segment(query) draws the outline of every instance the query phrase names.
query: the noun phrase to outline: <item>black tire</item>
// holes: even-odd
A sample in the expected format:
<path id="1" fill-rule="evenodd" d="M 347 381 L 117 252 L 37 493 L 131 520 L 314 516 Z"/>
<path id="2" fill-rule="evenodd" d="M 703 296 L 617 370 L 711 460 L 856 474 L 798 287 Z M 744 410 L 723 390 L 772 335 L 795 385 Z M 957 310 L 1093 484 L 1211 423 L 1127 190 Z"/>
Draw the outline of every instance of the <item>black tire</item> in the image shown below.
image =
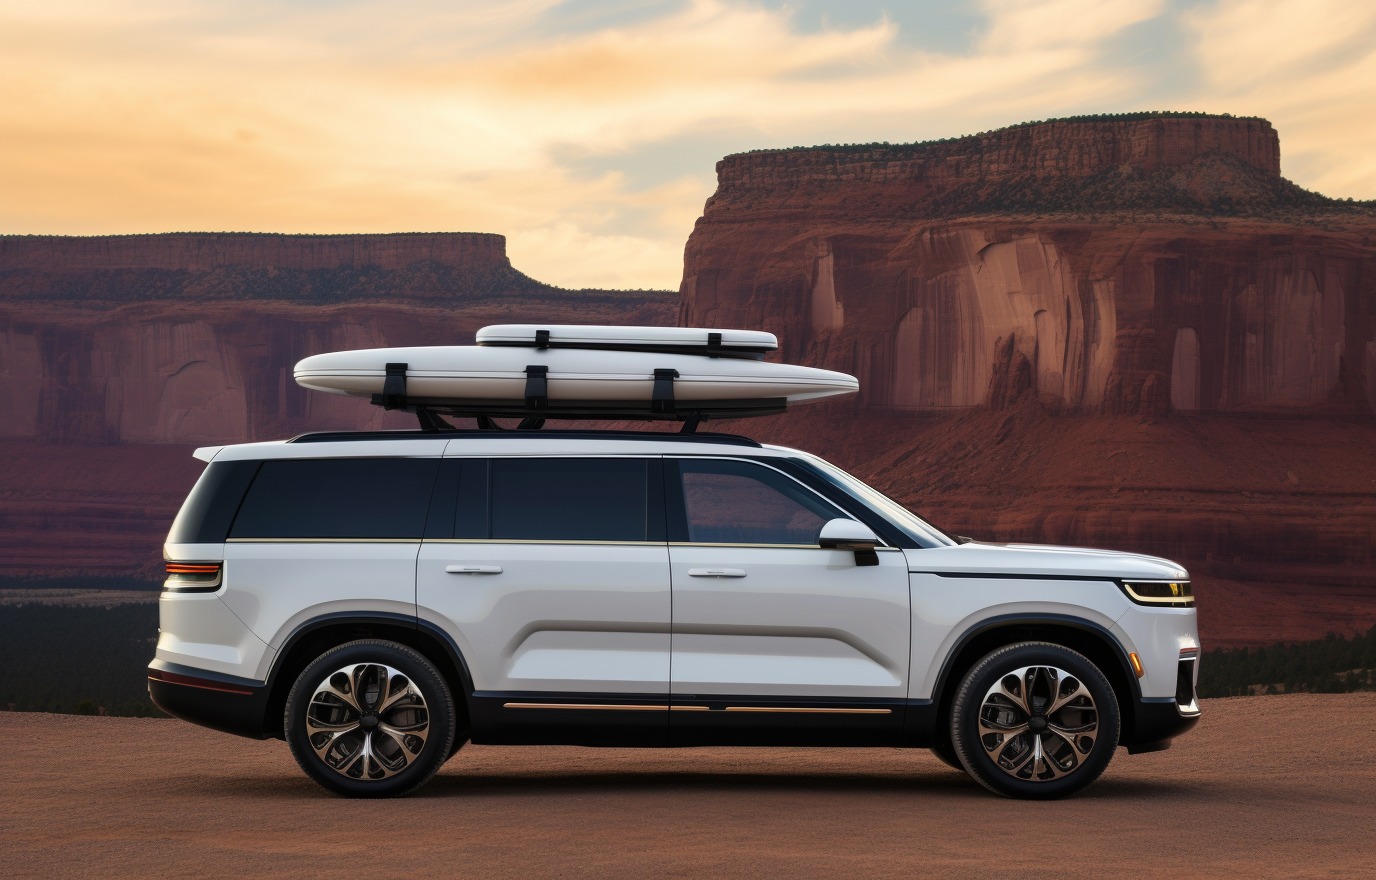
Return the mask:
<path id="1" fill-rule="evenodd" d="M 1059 644 L 1024 642 L 997 649 L 976 663 L 964 677 L 954 699 L 950 721 L 951 743 L 965 771 L 988 789 L 1004 796 L 1029 799 L 1061 798 L 1084 788 L 1102 775 L 1116 751 L 1120 728 L 1120 713 L 1115 693 L 1103 673 L 1086 657 Z M 992 726 L 1007 726 L 1013 734 L 987 733 L 981 738 L 981 717 Z M 1047 716 L 1053 687 L 1064 705 Z M 1030 693 L 1030 712 L 1023 708 Z"/>
<path id="2" fill-rule="evenodd" d="M 287 698 L 284 719 L 285 738 L 299 766 L 316 782 L 330 791 L 349 797 L 392 797 L 406 794 L 427 783 L 453 753 L 456 707 L 449 687 L 434 665 L 413 649 L 390 641 L 367 639 L 350 642 L 327 651 L 307 666 L 295 682 Z"/>

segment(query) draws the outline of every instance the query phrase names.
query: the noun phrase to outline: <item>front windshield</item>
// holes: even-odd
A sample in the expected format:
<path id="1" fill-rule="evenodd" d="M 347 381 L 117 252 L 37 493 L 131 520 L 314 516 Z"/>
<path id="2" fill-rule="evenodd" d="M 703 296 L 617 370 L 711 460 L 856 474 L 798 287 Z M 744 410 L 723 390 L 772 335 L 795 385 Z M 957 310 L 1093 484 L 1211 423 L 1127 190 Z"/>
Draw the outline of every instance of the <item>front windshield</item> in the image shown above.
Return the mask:
<path id="1" fill-rule="evenodd" d="M 920 518 L 897 502 L 844 471 L 819 458 L 806 453 L 801 453 L 804 460 L 815 468 L 827 479 L 878 512 L 916 541 L 921 548 L 956 545 L 957 541 L 943 531 Z"/>

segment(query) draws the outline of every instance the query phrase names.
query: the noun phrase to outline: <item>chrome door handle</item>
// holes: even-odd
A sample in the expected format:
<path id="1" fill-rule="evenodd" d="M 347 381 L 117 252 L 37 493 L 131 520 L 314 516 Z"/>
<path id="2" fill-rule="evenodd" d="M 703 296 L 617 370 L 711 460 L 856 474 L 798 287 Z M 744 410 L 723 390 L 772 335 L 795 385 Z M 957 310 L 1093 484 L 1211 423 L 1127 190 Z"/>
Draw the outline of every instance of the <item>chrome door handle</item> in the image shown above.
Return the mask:
<path id="1" fill-rule="evenodd" d="M 742 569 L 730 568 L 692 568 L 688 570 L 688 576 L 695 577 L 734 578 L 741 578 L 746 576 L 746 571 Z"/>
<path id="2" fill-rule="evenodd" d="M 491 565 L 450 565 L 445 568 L 446 573 L 474 575 L 491 574 L 500 574 L 503 570 L 501 566 Z"/>

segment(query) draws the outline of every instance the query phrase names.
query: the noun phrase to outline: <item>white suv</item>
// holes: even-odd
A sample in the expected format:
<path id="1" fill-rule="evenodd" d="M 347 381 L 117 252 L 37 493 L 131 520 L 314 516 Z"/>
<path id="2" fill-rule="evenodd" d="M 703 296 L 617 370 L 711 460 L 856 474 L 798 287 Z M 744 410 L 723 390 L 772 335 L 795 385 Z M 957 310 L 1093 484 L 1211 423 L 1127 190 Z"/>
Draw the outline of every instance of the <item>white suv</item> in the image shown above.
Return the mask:
<path id="1" fill-rule="evenodd" d="M 165 548 L 168 570 L 156 656 L 149 668 L 149 693 L 163 711 L 195 723 L 243 736 L 284 738 L 304 771 L 327 789 L 350 796 L 394 796 L 422 786 L 462 744 L 924 746 L 998 794 L 1033 798 L 1066 795 L 1097 779 L 1121 744 L 1131 753 L 1160 750 L 1196 723 L 1197 629 L 1187 573 L 1164 559 L 1095 550 L 981 543 L 950 537 L 853 477 L 807 453 L 720 434 L 482 430 L 313 434 L 291 440 L 197 450 L 209 465 L 178 515 Z"/>

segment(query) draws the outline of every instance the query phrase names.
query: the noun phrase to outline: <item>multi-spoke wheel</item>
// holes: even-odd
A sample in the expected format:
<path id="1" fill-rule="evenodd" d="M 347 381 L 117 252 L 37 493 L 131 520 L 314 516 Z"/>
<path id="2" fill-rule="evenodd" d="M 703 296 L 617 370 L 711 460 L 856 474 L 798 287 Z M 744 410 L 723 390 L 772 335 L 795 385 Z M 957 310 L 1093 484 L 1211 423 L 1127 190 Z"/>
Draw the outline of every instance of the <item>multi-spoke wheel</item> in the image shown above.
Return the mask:
<path id="1" fill-rule="evenodd" d="M 1023 643 L 999 649 L 975 664 L 962 682 L 952 708 L 951 739 L 960 760 L 970 774 L 991 790 L 1015 797 L 1059 797 L 1085 787 L 1104 771 L 1117 745 L 1119 722 L 1118 704 L 1106 677 L 1085 657 L 1064 647 L 1044 643 Z"/>
<path id="2" fill-rule="evenodd" d="M 329 789 L 349 796 L 389 796 L 408 792 L 428 780 L 450 754 L 454 728 L 453 700 L 440 674 L 422 655 L 399 644 L 365 639 L 340 646 L 319 657 L 301 673 L 287 701 L 285 723 L 287 739 L 299 764 L 310 776 Z"/>

